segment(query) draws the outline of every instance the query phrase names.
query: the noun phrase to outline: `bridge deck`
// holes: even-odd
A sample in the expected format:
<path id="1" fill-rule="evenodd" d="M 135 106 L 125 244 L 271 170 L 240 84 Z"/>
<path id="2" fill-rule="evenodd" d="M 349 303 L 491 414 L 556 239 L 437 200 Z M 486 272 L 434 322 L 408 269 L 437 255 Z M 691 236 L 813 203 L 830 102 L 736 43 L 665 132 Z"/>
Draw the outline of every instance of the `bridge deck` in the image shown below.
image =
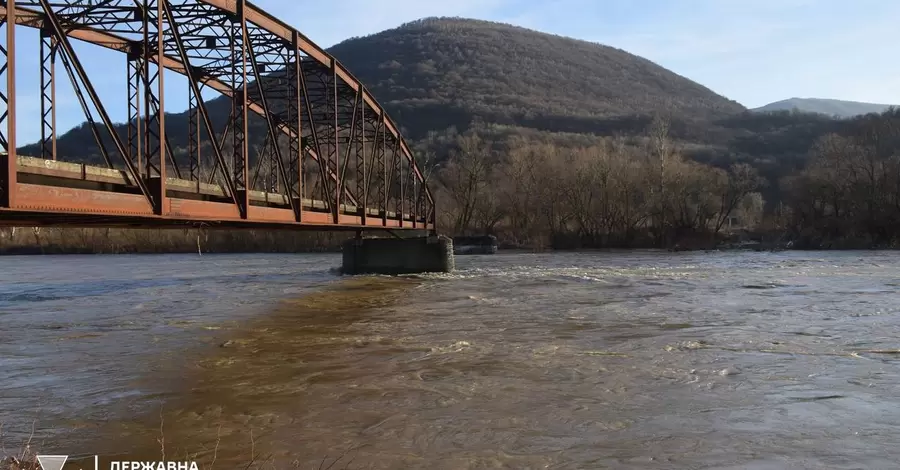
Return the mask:
<path id="1" fill-rule="evenodd" d="M 250 206 L 247 217 L 243 218 L 225 189 L 219 185 L 166 177 L 166 196 L 161 214 L 156 214 L 144 196 L 138 192 L 124 171 L 75 163 L 47 160 L 20 155 L 16 157 L 17 171 L 14 208 L 0 208 L 0 226 L 78 225 L 183 227 L 187 225 L 200 225 L 235 228 L 305 229 L 320 230 L 347 230 L 388 228 L 430 230 L 424 216 L 416 217 L 409 213 L 387 212 L 344 204 L 340 205 L 337 218 L 324 201 L 303 198 L 298 202 L 299 214 L 291 209 L 291 201 L 284 194 L 250 190 L 248 196 Z M 152 178 L 147 184 L 154 187 Z"/>

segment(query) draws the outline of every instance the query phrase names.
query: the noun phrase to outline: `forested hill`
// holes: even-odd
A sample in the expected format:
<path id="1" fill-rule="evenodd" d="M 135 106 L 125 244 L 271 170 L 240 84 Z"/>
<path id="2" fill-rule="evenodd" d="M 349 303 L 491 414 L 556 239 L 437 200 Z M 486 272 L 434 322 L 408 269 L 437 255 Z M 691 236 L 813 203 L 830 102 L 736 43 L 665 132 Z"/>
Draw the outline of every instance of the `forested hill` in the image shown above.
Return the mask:
<path id="1" fill-rule="evenodd" d="M 328 50 L 359 76 L 415 139 L 430 130 L 440 130 L 450 126 L 465 127 L 476 117 L 486 122 L 516 125 L 554 131 L 605 133 L 606 127 L 614 126 L 624 118 L 661 112 L 692 120 L 715 119 L 743 111 L 743 106 L 650 61 L 616 48 L 539 32 L 505 24 L 476 20 L 449 18 L 427 18 L 366 37 L 349 39 Z"/>
<path id="2" fill-rule="evenodd" d="M 515 126 L 548 131 L 601 134 L 642 132 L 651 116 L 658 112 L 666 113 L 679 122 L 698 123 L 692 129 L 704 128 L 708 121 L 746 111 L 743 106 L 645 59 L 615 48 L 538 32 L 505 24 L 456 18 L 428 18 L 366 37 L 349 39 L 328 50 L 344 64 L 371 90 L 410 139 L 417 140 L 431 131 L 443 131 L 451 126 L 463 132 L 474 121 Z M 82 126 L 60 136 L 58 144 L 61 155 L 82 154 L 96 145 L 89 127 Z M 168 114 L 167 125 L 173 145 L 182 147 L 187 136 L 187 113 Z M 226 109 L 225 97 L 213 99 L 216 109 Z M 23 152 L 33 154 L 40 149 L 36 145 L 23 148 Z"/>

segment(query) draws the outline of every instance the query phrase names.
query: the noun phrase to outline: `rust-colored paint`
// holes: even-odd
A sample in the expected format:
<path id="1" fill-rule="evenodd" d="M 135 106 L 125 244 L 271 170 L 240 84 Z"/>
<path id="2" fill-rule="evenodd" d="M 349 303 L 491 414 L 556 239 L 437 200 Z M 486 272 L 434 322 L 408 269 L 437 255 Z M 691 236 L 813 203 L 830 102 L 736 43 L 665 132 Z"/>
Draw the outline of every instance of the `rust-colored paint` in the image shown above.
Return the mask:
<path id="1" fill-rule="evenodd" d="M 9 208 L 14 207 L 14 200 L 13 196 L 16 189 L 16 164 L 15 159 L 6 154 L 0 154 L 0 208 Z"/>
<path id="2" fill-rule="evenodd" d="M 9 155 L 0 159 L 1 204 L 17 212 L 0 210 L 0 223 L 62 224 L 66 223 L 142 225 L 178 224 L 202 221 L 229 227 L 257 226 L 312 229 L 395 228 L 434 229 L 435 205 L 423 177 L 398 129 L 367 89 L 339 62 L 299 32 L 244 0 L 193 0 L 219 9 L 203 13 L 213 20 L 233 19 L 239 48 L 221 68 L 193 63 L 208 47 L 197 41 L 197 29 L 179 21 L 189 21 L 165 1 L 157 2 L 155 21 L 141 20 L 136 33 L 154 37 L 152 48 L 145 41 L 128 39 L 116 33 L 136 26 L 133 16 L 106 14 L 101 22 L 89 9 L 78 15 L 62 15 L 67 8 L 84 4 L 75 0 L 39 0 L 24 7 L 8 0 L 0 11 L 7 18 L 8 76 L 6 81 L 9 115 L 5 130 L 8 135 Z M 116 149 L 103 153 L 110 168 L 118 157 L 118 168 L 125 167 L 123 183 L 99 181 L 83 166 L 80 176 L 39 173 L 48 179 L 27 178 L 27 183 L 18 183 L 15 153 L 15 24 L 48 30 L 58 45 L 70 77 L 77 77 L 109 135 Z M 193 93 L 198 98 L 200 83 L 233 99 L 238 105 L 228 127 L 233 141 L 231 184 L 224 192 L 238 201 L 212 202 L 217 196 L 199 196 L 210 200 L 170 198 L 166 166 L 172 155 L 166 136 L 164 73 L 145 79 L 151 63 L 187 76 Z M 143 105 L 148 120 L 134 120 L 155 127 L 158 150 L 141 140 L 147 129 L 129 129 L 127 145 L 116 133 L 103 104 L 69 41 L 69 37 L 129 54 L 129 118 Z M 276 130 L 299 144 L 291 149 L 291 176 L 287 175 L 280 149 L 273 150 L 282 184 L 269 192 L 284 193 L 266 207 L 250 205 L 250 192 L 258 189 L 249 182 L 250 153 L 246 136 L 250 110 L 264 118 L 273 142 Z M 264 66 L 271 65 L 271 54 L 284 56 L 284 67 L 297 67 L 297 82 L 287 94 L 273 95 L 297 102 L 296 111 L 286 119 L 276 115 L 265 101 L 270 90 L 261 88 L 251 97 L 245 84 L 257 77 Z M 325 187 L 328 211 L 307 211 L 300 208 L 304 198 L 317 196 L 304 194 L 303 161 L 307 156 L 318 162 L 322 171 L 316 183 Z M 307 71 L 315 76 L 321 69 L 330 75 L 325 101 L 317 95 L 311 104 L 305 77 Z M 55 111 L 55 81 L 51 60 L 46 84 L 49 88 L 42 119 Z M 356 94 L 352 112 L 337 99 L 347 95 L 348 88 Z M 216 150 L 219 172 L 226 173 L 222 151 L 227 130 Z M 138 63 L 143 64 L 145 101 L 138 92 Z M 186 187 L 174 160 L 174 188 Z M 203 109 L 196 112 L 196 127 L 211 118 Z M 45 143 L 56 136 L 55 121 L 43 134 Z M 189 43 L 178 38 L 178 26 L 194 38 Z M 328 106 L 330 113 L 312 113 L 312 107 Z M 372 148 L 372 164 L 364 162 L 369 142 Z M 190 182 L 202 185 L 192 168 Z M 396 212 L 407 213 L 405 218 L 386 214 Z M 214 134 L 207 122 L 203 123 L 208 135 Z M 167 35 L 155 33 L 167 29 L 176 33 Z M 319 130 L 328 137 L 319 143 Z M 42 64 L 47 61 L 46 50 L 42 50 Z M 356 158 L 356 172 L 348 171 Z M 112 3 L 108 8 L 128 8 Z M 399 181 L 399 194 L 392 188 Z M 289 185 L 296 174 L 296 185 Z M 55 155 L 55 148 L 45 153 Z"/>
<path id="3" fill-rule="evenodd" d="M 298 32 L 292 30 L 292 49 L 291 54 L 294 61 L 294 72 L 295 76 L 292 82 L 293 87 L 293 91 L 296 95 L 291 101 L 295 103 L 296 107 L 296 126 L 297 131 L 295 135 L 290 137 L 292 141 L 297 147 L 296 151 L 298 155 L 291 155 L 291 158 L 297 158 L 296 168 L 297 172 L 297 197 L 302 199 L 305 193 L 304 170 L 302 143 L 300 136 L 302 136 L 303 123 L 303 98 L 301 95 L 302 88 L 301 80 L 303 71 L 301 67 L 301 58 L 298 47 L 300 40 L 300 36 Z M 298 204 L 295 208 L 297 212 L 296 219 L 298 223 L 303 221 L 303 212 Z M 286 64 L 286 69 L 291 65 Z"/>
<path id="4" fill-rule="evenodd" d="M 122 52 L 128 52 L 130 48 L 130 41 L 115 34 L 98 30 L 86 26 L 81 28 L 67 31 L 68 36 L 93 44 Z M 20 8 L 17 13 L 18 24 L 39 28 L 46 16 L 42 13 Z M 188 69 L 183 62 L 168 56 L 158 57 L 152 56 L 148 58 L 154 64 L 161 62 L 165 68 L 186 76 L 188 75 Z M 232 87 L 214 77 L 203 77 L 204 85 L 219 92 L 228 97 L 233 98 L 236 93 Z M 265 117 L 265 112 L 261 104 L 253 100 L 247 99 L 247 110 L 251 111 L 260 116 Z M 292 129 L 288 123 L 278 122 L 278 130 L 289 136 L 294 136 L 297 132 Z M 338 177 L 332 169 L 327 168 L 328 176 L 335 181 Z M 318 152 L 310 151 L 307 155 L 319 162 Z M 0 6 L 0 14 L 6 14 L 7 7 Z M 357 201 L 352 194 L 348 194 L 353 204 Z M 231 1 L 232 7 L 226 11 L 234 12 L 234 0 Z"/>
<path id="5" fill-rule="evenodd" d="M 50 213 L 62 213 L 110 215 L 153 215 L 152 210 L 143 195 L 118 193 L 81 189 L 39 185 L 18 183 L 17 188 L 18 201 L 15 207 L 17 209 Z"/>
<path id="6" fill-rule="evenodd" d="M 303 211 L 302 216 L 304 223 L 309 224 L 320 225 L 324 226 L 333 225 L 332 215 L 330 213 L 307 211 Z"/>
<path id="7" fill-rule="evenodd" d="M 245 14 L 245 0 L 236 0 L 236 9 L 240 24 L 240 50 L 236 52 L 232 46 L 232 59 L 236 74 L 241 74 L 241 84 L 238 97 L 239 107 L 236 111 L 233 131 L 232 136 L 240 136 L 234 140 L 235 166 L 240 161 L 240 167 L 235 169 L 235 177 L 238 182 L 240 200 L 238 205 L 242 210 L 242 216 L 246 219 L 250 219 L 249 190 L 249 165 L 248 126 L 248 97 L 249 85 L 247 71 L 247 43 L 249 39 Z M 261 115 L 266 119 L 270 118 L 263 106 Z M 241 55 L 239 60 L 233 55 L 238 53 Z"/>
<path id="8" fill-rule="evenodd" d="M 385 219 L 384 223 L 384 227 L 391 228 L 401 228 L 401 222 L 395 219 Z"/>
<path id="9" fill-rule="evenodd" d="M 251 206 L 252 216 L 253 214 L 252 220 L 256 221 L 275 222 L 287 224 L 291 224 L 296 222 L 295 217 L 295 212 L 291 209 L 285 209 L 257 206 Z"/>
<path id="10" fill-rule="evenodd" d="M 336 61 L 332 60 L 332 83 L 333 87 L 330 94 L 333 100 L 332 104 L 334 141 L 334 157 L 336 174 L 340 175 L 341 162 L 340 155 L 340 136 L 338 118 L 338 78 L 335 67 Z M 342 181 L 340 177 L 338 177 L 335 185 L 334 202 L 332 206 L 334 217 L 334 224 L 340 224 L 339 210 L 341 203 Z"/>
<path id="11" fill-rule="evenodd" d="M 158 200 L 154 202 L 157 215 L 163 216 L 167 215 L 169 205 L 167 199 L 166 185 L 167 171 L 167 158 L 168 142 L 166 136 L 165 113 L 165 73 L 160 69 L 157 78 L 157 92 L 158 106 L 157 113 L 159 148 L 159 153 L 157 162 L 159 166 L 159 183 L 160 187 L 157 194 Z M 164 32 L 165 19 L 163 6 L 169 0 L 157 0 L 157 31 Z M 162 63 L 164 57 L 165 45 L 165 34 L 158 34 L 156 47 L 157 51 L 157 63 Z"/>
<path id="12" fill-rule="evenodd" d="M 228 203 L 223 203 L 171 198 L 169 200 L 169 216 L 176 218 L 181 218 L 203 220 L 219 220 L 223 221 L 234 220 L 241 220 L 241 214 L 236 205 Z"/>
<path id="13" fill-rule="evenodd" d="M 2 178 L 4 186 L 0 205 L 11 208 L 16 207 L 17 201 L 17 165 L 16 154 L 17 150 L 16 137 L 16 72 L 15 61 L 16 53 L 15 38 L 16 20 L 15 15 L 7 13 L 5 26 L 7 34 L 5 39 L 7 67 L 6 73 L 7 79 L 5 88 L 7 111 L 7 124 L 6 135 L 7 141 L 6 156 Z M 15 0 L 7 0 L 8 8 L 12 11 L 16 11 Z"/>

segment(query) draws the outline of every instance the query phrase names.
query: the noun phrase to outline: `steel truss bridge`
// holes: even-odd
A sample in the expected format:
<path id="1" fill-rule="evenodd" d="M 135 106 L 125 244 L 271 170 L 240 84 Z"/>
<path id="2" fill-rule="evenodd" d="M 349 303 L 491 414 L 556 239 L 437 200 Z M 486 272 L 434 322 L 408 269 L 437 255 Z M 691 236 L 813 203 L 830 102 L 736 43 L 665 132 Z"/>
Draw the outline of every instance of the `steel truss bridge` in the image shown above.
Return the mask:
<path id="1" fill-rule="evenodd" d="M 433 197 L 410 149 L 396 125 L 362 83 L 340 63 L 298 31 L 245 0 L 0 0 L 0 225 L 153 226 L 192 225 L 329 230 L 434 230 L 435 208 Z M 39 43 L 40 111 L 40 150 L 22 156 L 17 149 L 16 41 L 30 34 Z M 80 152 L 58 152 L 57 101 L 76 98 L 94 140 Z M 85 65 L 92 65 L 84 48 L 119 51 L 120 63 L 103 64 L 107 74 L 122 73 L 123 89 L 114 93 L 120 98 L 103 100 Z M 166 86 L 174 74 L 182 83 L 179 113 L 186 108 L 186 129 L 167 127 Z M 214 109 L 204 97 L 211 94 L 227 96 L 227 106 Z M 113 122 L 111 109 L 127 110 L 127 120 L 120 124 Z M 58 80 L 67 80 L 71 94 L 57 96 Z"/>

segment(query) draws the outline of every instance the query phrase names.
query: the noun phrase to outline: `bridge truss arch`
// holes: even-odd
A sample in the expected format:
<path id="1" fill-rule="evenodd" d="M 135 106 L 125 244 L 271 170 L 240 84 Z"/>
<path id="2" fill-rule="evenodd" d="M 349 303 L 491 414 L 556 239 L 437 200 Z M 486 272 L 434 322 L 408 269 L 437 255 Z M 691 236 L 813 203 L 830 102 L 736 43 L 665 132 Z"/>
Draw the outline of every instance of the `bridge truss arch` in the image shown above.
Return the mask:
<path id="1" fill-rule="evenodd" d="M 363 84 L 333 57 L 295 29 L 245 0 L 0 0 L 0 130 L 0 224 L 143 225 L 201 223 L 226 226 L 261 226 L 327 229 L 434 229 L 435 207 L 427 182 L 400 130 Z M 41 127 L 40 155 L 16 155 L 16 30 L 24 27 L 39 30 L 40 51 Z M 98 164 L 64 162 L 57 150 L 56 82 L 69 79 L 103 162 Z M 123 53 L 121 71 L 128 84 L 117 103 L 102 100 L 74 44 L 84 43 Z M 187 80 L 187 131 L 166 126 L 166 70 L 178 73 Z M 228 98 L 229 109 L 213 108 L 203 98 L 213 91 Z M 115 124 L 108 109 L 127 107 L 127 121 Z M 262 137 L 263 145 L 251 149 L 251 136 Z M 177 141 L 169 134 L 188 135 Z"/>

